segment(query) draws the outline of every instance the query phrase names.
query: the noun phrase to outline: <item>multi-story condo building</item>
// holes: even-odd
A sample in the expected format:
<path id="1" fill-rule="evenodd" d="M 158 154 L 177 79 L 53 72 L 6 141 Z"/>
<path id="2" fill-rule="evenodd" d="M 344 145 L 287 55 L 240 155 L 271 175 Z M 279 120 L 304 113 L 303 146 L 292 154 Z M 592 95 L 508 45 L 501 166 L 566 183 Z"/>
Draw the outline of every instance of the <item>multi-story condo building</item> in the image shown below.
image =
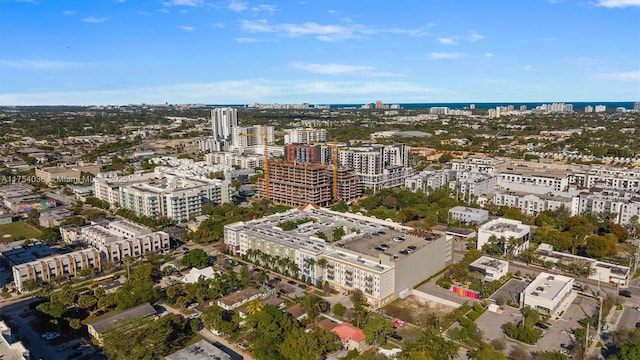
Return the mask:
<path id="1" fill-rule="evenodd" d="M 224 108 L 216 108 L 211 111 L 211 117 L 212 135 L 214 139 L 221 140 L 230 140 L 232 135 L 233 129 L 234 128 L 238 127 L 238 116 L 237 109 L 228 107 Z"/>
<path id="2" fill-rule="evenodd" d="M 640 196 L 636 193 L 611 190 L 606 190 L 595 188 L 588 192 L 583 192 L 572 198 L 571 215 L 579 215 L 585 212 L 615 214 L 614 222 L 623 225 L 627 225 L 634 216 L 640 217 Z"/>
<path id="3" fill-rule="evenodd" d="M 272 161 L 269 165 L 269 197 L 272 201 L 283 204 L 297 206 L 311 203 L 320 206 L 326 206 L 335 202 L 333 195 L 333 170 L 331 166 L 317 164 L 280 162 Z M 350 201 L 359 197 L 362 192 L 358 177 L 352 169 L 338 168 L 336 181 L 339 200 Z M 264 178 L 258 178 L 257 191 L 259 196 L 266 196 Z"/>
<path id="4" fill-rule="evenodd" d="M 200 215 L 202 205 L 206 203 L 214 203 L 221 204 L 231 201 L 231 186 L 229 181 L 200 178 L 190 178 L 170 173 L 160 174 L 156 172 L 138 177 L 131 177 L 121 182 L 119 178 L 102 178 L 95 181 L 94 186 L 96 197 L 123 208 L 131 210 L 138 215 L 145 215 L 153 218 L 165 216 L 176 222 L 187 220 L 191 217 Z"/>
<path id="5" fill-rule="evenodd" d="M 255 126 L 235 127 L 232 132 L 232 148 L 240 150 L 242 152 L 248 148 L 263 146 L 266 137 L 267 144 L 274 144 L 274 130 L 273 126 L 267 126 L 253 125 Z"/>
<path id="6" fill-rule="evenodd" d="M 469 203 L 483 195 L 491 193 L 495 190 L 498 182 L 498 176 L 487 173 L 482 173 L 474 171 L 456 171 L 455 173 L 456 179 L 449 182 L 449 187 L 457 198 L 466 199 Z"/>
<path id="7" fill-rule="evenodd" d="M 293 129 L 285 129 L 284 142 L 286 144 L 311 144 L 315 142 L 327 142 L 327 133 L 326 129 L 302 128 L 297 128 Z"/>
<path id="8" fill-rule="evenodd" d="M 210 164 L 219 164 L 234 167 L 238 167 L 242 169 L 248 169 L 261 168 L 263 167 L 264 159 L 263 155 L 251 154 L 240 154 L 236 152 L 213 152 L 205 154 L 205 161 Z"/>
<path id="9" fill-rule="evenodd" d="M 546 210 L 554 211 L 563 207 L 570 210 L 572 206 L 572 197 L 553 195 L 552 193 L 544 194 L 531 194 L 527 192 L 509 191 L 496 191 L 492 199 L 490 199 L 493 204 L 500 206 L 507 206 L 517 208 L 525 215 L 530 216 L 534 216 Z"/>
<path id="10" fill-rule="evenodd" d="M 127 257 L 139 257 L 149 252 L 162 252 L 169 249 L 170 245 L 169 235 L 164 232 L 152 232 L 152 230 L 144 226 L 136 224 L 126 220 L 119 220 L 100 225 L 96 224 L 80 227 L 68 226 L 60 228 L 60 232 L 64 241 L 70 243 L 82 242 L 91 246 L 99 251 L 104 261 L 108 263 L 115 263 L 120 262 Z"/>
<path id="11" fill-rule="evenodd" d="M 587 105 L 586 107 L 585 105 L 584 112 L 587 113 L 592 113 L 594 110 L 593 106 L 589 105 Z"/>
<path id="12" fill-rule="evenodd" d="M 100 254 L 98 250 L 94 249 L 86 249 L 73 252 L 40 259 L 33 261 L 13 266 L 12 269 L 14 284 L 19 291 L 22 291 L 23 285 L 26 280 L 49 282 L 54 278 L 58 276 L 75 276 L 79 270 L 87 268 L 94 268 L 98 273 L 101 268 Z"/>
<path id="13" fill-rule="evenodd" d="M 428 170 L 424 170 L 405 179 L 404 187 L 412 191 L 422 190 L 425 194 L 429 194 L 429 190 L 447 186 L 451 180 L 455 177 L 455 173 L 448 170 L 434 170 L 430 169 Z"/>
<path id="14" fill-rule="evenodd" d="M 495 174 L 497 166 L 503 163 L 503 161 L 498 159 L 490 158 L 470 158 L 464 161 L 456 160 L 451 161 L 451 169 L 457 171 L 466 171 L 464 172 L 475 171 L 480 173 Z"/>
<path id="15" fill-rule="evenodd" d="M 356 173 L 360 178 L 364 189 L 371 189 L 375 191 L 384 188 L 396 187 L 404 185 L 405 179 L 413 175 L 413 170 L 409 164 L 409 158 L 410 154 L 409 149 L 405 144 L 396 144 L 392 145 L 372 145 L 338 150 L 338 161 L 339 165 L 354 169 Z M 321 162 L 327 164 L 331 164 L 333 157 L 333 148 L 329 146 L 322 146 Z"/>
<path id="16" fill-rule="evenodd" d="M 606 106 L 604 105 L 596 105 L 594 109 L 595 112 L 598 113 L 602 112 L 606 112 Z"/>
<path id="17" fill-rule="evenodd" d="M 327 281 L 333 286 L 346 291 L 361 290 L 370 306 L 377 308 L 385 305 L 397 298 L 399 294 L 440 270 L 453 260 L 451 239 L 440 233 L 414 230 L 396 223 L 348 213 L 341 213 L 309 205 L 282 213 L 246 222 L 239 222 L 225 226 L 225 243 L 230 251 L 237 255 L 246 255 L 251 259 L 258 251 L 275 259 L 288 259 L 295 264 L 297 276 L 317 282 Z M 339 239 L 333 239 L 334 229 L 341 227 L 346 235 Z M 298 223 L 294 229 L 288 230 L 285 224 Z"/>

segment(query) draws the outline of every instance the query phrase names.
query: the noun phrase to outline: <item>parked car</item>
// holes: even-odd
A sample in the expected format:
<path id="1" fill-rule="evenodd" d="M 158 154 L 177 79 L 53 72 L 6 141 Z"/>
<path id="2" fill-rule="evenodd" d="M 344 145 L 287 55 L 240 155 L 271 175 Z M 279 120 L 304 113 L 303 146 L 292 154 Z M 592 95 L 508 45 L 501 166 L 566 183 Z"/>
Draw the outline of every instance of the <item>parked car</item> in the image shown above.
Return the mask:
<path id="1" fill-rule="evenodd" d="M 541 329 L 545 330 L 549 330 L 549 326 L 543 323 L 539 322 L 534 325 L 538 327 Z"/>
<path id="2" fill-rule="evenodd" d="M 635 308 L 635 310 L 640 311 L 640 306 L 639 306 Z"/>
<path id="3" fill-rule="evenodd" d="M 389 245 L 385 243 L 381 244 L 380 243 L 379 247 L 385 250 L 389 248 Z"/>
<path id="4" fill-rule="evenodd" d="M 620 292 L 619 290 L 619 295 L 624 297 L 631 298 L 632 296 L 631 292 L 627 290 L 621 290 Z"/>
<path id="5" fill-rule="evenodd" d="M 304 284 L 298 284 L 298 287 L 301 289 L 305 289 L 308 287 Z"/>
<path id="6" fill-rule="evenodd" d="M 640 328 L 640 322 L 638 322 L 635 324 L 635 328 Z"/>
<path id="7" fill-rule="evenodd" d="M 395 333 L 391 333 L 390 335 L 389 333 L 389 337 L 390 337 L 398 341 L 402 341 L 403 340 L 402 336 L 398 335 L 400 334 Z"/>
<path id="8" fill-rule="evenodd" d="M 378 247 L 373 248 L 377 251 L 383 252 L 385 249 L 382 249 L 384 248 L 378 246 Z"/>

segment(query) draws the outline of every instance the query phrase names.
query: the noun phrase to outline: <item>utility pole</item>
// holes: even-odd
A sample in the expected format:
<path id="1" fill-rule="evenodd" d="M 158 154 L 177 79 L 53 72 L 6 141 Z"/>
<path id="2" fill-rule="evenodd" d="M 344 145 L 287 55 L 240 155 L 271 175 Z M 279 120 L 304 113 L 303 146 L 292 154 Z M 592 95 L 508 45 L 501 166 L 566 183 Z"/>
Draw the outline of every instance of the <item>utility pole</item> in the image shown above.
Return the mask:
<path id="1" fill-rule="evenodd" d="M 598 323 L 597 334 L 600 335 L 602 327 L 601 320 L 602 322 L 602 314 L 603 298 L 601 297 L 599 297 L 599 312 Z"/>

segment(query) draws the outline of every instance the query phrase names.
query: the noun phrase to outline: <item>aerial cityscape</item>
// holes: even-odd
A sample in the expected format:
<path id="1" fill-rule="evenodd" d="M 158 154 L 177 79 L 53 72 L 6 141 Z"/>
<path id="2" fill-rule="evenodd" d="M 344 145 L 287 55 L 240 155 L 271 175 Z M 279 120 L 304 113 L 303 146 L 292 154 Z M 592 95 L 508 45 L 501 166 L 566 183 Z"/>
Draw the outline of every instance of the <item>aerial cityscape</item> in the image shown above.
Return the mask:
<path id="1" fill-rule="evenodd" d="M 181 0 L 65 2 L 48 0 L 0 0 L 0 250 L 0 360 L 70 359 L 265 360 L 552 360 L 575 359 L 640 360 L 640 141 L 640 0 L 431 1 L 275 2 Z"/>

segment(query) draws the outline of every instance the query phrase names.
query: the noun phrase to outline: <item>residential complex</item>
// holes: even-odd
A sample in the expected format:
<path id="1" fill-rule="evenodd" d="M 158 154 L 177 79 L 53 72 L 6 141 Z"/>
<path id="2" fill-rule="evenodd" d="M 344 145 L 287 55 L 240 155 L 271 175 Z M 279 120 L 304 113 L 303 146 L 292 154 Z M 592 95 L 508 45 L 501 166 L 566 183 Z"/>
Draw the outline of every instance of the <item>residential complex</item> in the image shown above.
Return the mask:
<path id="1" fill-rule="evenodd" d="M 170 245 L 169 235 L 164 232 L 152 232 L 149 228 L 124 220 L 120 220 L 101 225 L 95 224 L 81 227 L 67 226 L 60 229 L 63 240 L 68 243 L 83 243 L 91 246 L 99 251 L 105 262 L 110 263 L 115 263 L 120 262 L 127 257 L 138 258 L 149 252 L 161 252 L 169 249 Z"/>
<path id="2" fill-rule="evenodd" d="M 316 282 L 328 281 L 332 286 L 349 291 L 356 289 L 362 290 L 370 306 L 377 308 L 387 304 L 398 296 L 401 291 L 412 288 L 416 284 L 440 270 L 453 260 L 451 239 L 442 233 L 418 231 L 393 222 L 347 213 L 341 213 L 310 205 L 248 222 L 239 222 L 225 226 L 225 243 L 230 251 L 237 255 L 247 255 L 259 251 L 274 257 L 286 258 L 297 264 L 298 276 Z M 332 239 L 334 231 L 338 227 L 346 234 L 339 239 Z M 282 230 L 283 225 L 293 223 L 299 224 L 292 230 Z M 319 259 L 326 260 L 326 266 L 318 266 Z"/>
<path id="3" fill-rule="evenodd" d="M 22 291 L 24 282 L 28 280 L 37 281 L 49 282 L 54 278 L 58 276 L 75 276 L 79 270 L 87 268 L 94 268 L 98 273 L 101 269 L 101 262 L 99 250 L 93 249 L 85 249 L 65 254 L 57 255 L 50 257 L 38 259 L 33 261 L 13 266 L 12 268 L 13 278 L 16 289 Z"/>
<path id="4" fill-rule="evenodd" d="M 300 143 L 305 144 L 311 144 L 315 142 L 327 142 L 327 129 L 303 128 L 296 128 L 294 129 L 285 129 L 284 142 L 286 144 L 296 144 Z"/>
<path id="5" fill-rule="evenodd" d="M 202 205 L 208 203 L 221 204 L 231 201 L 231 185 L 229 181 L 213 179 L 188 177 L 178 172 L 162 171 L 157 167 L 155 173 L 129 177 L 124 179 L 116 177 L 96 177 L 94 184 L 94 193 L 97 198 L 106 201 L 115 206 L 130 210 L 140 216 L 144 215 L 152 218 L 163 217 L 171 218 L 175 222 L 182 222 L 201 214 Z"/>

